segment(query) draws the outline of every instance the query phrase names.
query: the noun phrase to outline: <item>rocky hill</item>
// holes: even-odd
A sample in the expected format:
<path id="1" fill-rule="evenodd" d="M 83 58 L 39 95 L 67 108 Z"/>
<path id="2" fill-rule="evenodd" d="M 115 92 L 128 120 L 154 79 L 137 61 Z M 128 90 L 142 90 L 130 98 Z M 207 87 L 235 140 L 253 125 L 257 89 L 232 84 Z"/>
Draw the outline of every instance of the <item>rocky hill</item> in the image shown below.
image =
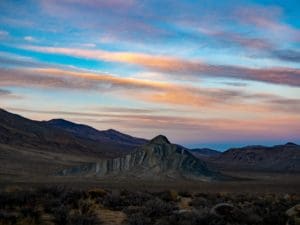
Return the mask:
<path id="1" fill-rule="evenodd" d="M 226 151 L 220 155 L 216 157 L 211 158 L 209 161 L 215 166 L 226 169 L 233 170 L 263 171 L 284 172 L 300 172 L 300 145 L 292 143 L 288 143 L 283 145 L 277 145 L 272 147 L 260 146 L 248 146 L 240 148 L 232 148 Z"/>
<path id="2" fill-rule="evenodd" d="M 160 180 L 169 179 L 179 179 L 184 178 L 191 179 L 208 180 L 217 179 L 221 177 L 218 173 L 208 168 L 204 162 L 194 156 L 187 150 L 169 142 L 169 141 L 165 136 L 159 135 L 146 144 L 138 148 L 133 152 L 124 156 L 106 160 L 100 160 L 94 163 L 84 164 L 80 166 L 74 167 L 61 171 L 58 175 L 71 175 L 96 176 L 100 177 L 109 176 L 118 176 L 118 178 L 127 178 L 125 177 L 144 179 L 156 179 Z"/>

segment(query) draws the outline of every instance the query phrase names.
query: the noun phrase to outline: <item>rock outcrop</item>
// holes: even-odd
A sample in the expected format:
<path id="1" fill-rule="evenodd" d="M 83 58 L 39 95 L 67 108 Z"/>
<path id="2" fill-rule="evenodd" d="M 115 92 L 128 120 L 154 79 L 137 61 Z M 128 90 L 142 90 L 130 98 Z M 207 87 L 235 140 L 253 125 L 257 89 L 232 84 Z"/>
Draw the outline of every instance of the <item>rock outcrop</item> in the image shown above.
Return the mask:
<path id="1" fill-rule="evenodd" d="M 117 176 L 120 178 L 125 177 L 149 179 L 175 179 L 182 178 L 206 180 L 210 180 L 218 178 L 219 174 L 209 169 L 204 162 L 194 156 L 185 149 L 175 144 L 171 144 L 165 136 L 159 135 L 146 144 L 135 151 L 122 157 L 111 159 L 102 159 L 94 163 L 86 164 L 64 170 L 59 173 L 59 175 L 79 175 L 103 177 L 104 176 Z"/>

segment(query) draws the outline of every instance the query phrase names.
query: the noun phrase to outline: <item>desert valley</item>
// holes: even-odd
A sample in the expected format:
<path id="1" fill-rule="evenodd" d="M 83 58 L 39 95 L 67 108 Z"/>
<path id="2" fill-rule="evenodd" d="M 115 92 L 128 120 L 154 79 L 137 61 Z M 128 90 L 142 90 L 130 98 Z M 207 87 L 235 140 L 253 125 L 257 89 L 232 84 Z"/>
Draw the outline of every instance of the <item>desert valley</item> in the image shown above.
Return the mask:
<path id="1" fill-rule="evenodd" d="M 133 137 L 114 130 L 99 131 L 89 126 L 75 123 L 61 119 L 46 121 L 33 121 L 1 109 L 0 138 L 1 143 L 0 160 L 1 175 L 0 184 L 1 192 L 0 197 L 1 205 L 0 224 L 21 224 L 15 221 L 22 221 L 23 224 L 155 224 L 187 224 L 223 224 L 223 222 L 234 224 L 241 221 L 240 216 L 245 215 L 241 224 L 278 224 L 288 220 L 286 210 L 293 207 L 299 200 L 300 182 L 299 178 L 300 166 L 300 145 L 290 143 L 271 147 L 257 146 L 249 146 L 242 148 L 233 148 L 223 152 L 210 149 L 189 149 L 182 146 L 170 143 L 166 136 L 160 135 L 150 140 Z M 27 208 L 27 215 L 20 211 L 15 207 Z M 262 213 L 260 210 L 272 210 L 276 211 Z M 42 204 L 39 210 L 36 204 Z M 30 206 L 30 202 L 37 202 Z M 44 194 L 48 200 L 44 199 Z M 76 214 L 77 209 L 80 213 Z"/>
<path id="2" fill-rule="evenodd" d="M 300 0 L 59 0 L 0 0 L 0 225 L 300 225 Z"/>

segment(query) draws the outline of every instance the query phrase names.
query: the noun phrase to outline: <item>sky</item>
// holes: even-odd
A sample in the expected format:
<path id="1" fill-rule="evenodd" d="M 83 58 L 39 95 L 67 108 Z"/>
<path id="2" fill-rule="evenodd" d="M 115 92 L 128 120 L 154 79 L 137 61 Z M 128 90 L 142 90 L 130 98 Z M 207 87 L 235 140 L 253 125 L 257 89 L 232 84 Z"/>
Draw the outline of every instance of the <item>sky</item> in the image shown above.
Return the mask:
<path id="1" fill-rule="evenodd" d="M 75 0 L 0 0 L 0 107 L 35 120 L 48 120 L 54 118 L 61 118 L 90 125 L 101 130 L 112 128 L 131 135 L 150 139 L 159 134 L 164 134 L 173 142 L 190 147 L 209 147 L 222 150 L 232 147 L 255 144 L 271 145 L 292 142 L 300 143 L 300 1 L 296 0 L 221 0 L 91 0 L 87 1 Z"/>

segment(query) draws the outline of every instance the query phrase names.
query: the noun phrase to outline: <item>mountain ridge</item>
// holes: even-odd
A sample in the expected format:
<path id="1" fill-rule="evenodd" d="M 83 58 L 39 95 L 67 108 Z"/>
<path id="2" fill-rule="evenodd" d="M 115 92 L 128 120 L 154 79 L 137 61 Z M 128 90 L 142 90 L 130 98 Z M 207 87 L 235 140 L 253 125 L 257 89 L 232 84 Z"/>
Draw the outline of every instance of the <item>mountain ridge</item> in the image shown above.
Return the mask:
<path id="1" fill-rule="evenodd" d="M 80 124 L 69 121 L 62 119 L 54 119 L 47 121 L 42 121 L 47 124 L 64 130 L 72 133 L 76 136 L 78 137 L 90 139 L 96 141 L 101 141 L 108 142 L 113 140 L 121 144 L 127 145 L 135 147 L 140 144 L 144 144 L 148 141 L 146 139 L 138 138 L 122 133 L 114 129 L 102 130 L 98 130 L 90 126 L 84 124 Z"/>
<path id="2" fill-rule="evenodd" d="M 236 169 L 254 171 L 270 171 L 277 172 L 275 171 L 294 172 L 300 172 L 300 145 L 290 142 L 282 145 L 267 146 L 257 145 L 247 146 L 239 148 L 231 148 L 227 150 L 221 154 L 215 157 L 208 159 L 208 162 L 215 166 L 227 169 Z"/>
<path id="3" fill-rule="evenodd" d="M 221 175 L 215 171 L 207 167 L 206 163 L 197 158 L 187 150 L 175 144 L 171 144 L 167 138 L 162 135 L 158 135 L 146 144 L 136 149 L 136 151 L 130 153 L 125 156 L 106 160 L 101 160 L 94 163 L 85 164 L 60 171 L 59 175 L 68 176 L 75 176 L 79 175 L 88 176 L 104 177 L 109 176 L 116 176 L 119 178 L 135 177 L 139 179 L 151 179 L 155 180 L 174 179 L 172 180 L 181 179 L 212 180 L 221 178 Z"/>
<path id="4" fill-rule="evenodd" d="M 132 137 L 121 133 L 114 132 L 115 136 L 114 140 L 109 139 L 107 134 L 111 133 L 111 131 L 103 131 L 107 138 L 87 138 L 87 136 L 79 132 L 71 131 L 60 126 L 53 125 L 53 122 L 31 120 L 16 114 L 11 113 L 0 108 L 0 143 L 18 147 L 23 147 L 38 148 L 47 151 L 81 154 L 83 155 L 88 154 L 98 157 L 112 157 L 132 151 L 134 148 L 146 142 L 145 140 Z M 81 127 L 81 129 L 85 128 L 83 133 L 87 130 L 93 130 L 95 134 L 102 134 L 104 133 L 91 127 L 84 125 L 78 125 L 72 122 L 64 120 L 58 120 L 61 122 L 63 121 L 64 125 L 69 125 Z M 116 134 L 123 138 L 118 139 Z M 130 141 L 123 141 L 127 138 Z M 134 140 L 138 140 L 135 143 Z"/>

